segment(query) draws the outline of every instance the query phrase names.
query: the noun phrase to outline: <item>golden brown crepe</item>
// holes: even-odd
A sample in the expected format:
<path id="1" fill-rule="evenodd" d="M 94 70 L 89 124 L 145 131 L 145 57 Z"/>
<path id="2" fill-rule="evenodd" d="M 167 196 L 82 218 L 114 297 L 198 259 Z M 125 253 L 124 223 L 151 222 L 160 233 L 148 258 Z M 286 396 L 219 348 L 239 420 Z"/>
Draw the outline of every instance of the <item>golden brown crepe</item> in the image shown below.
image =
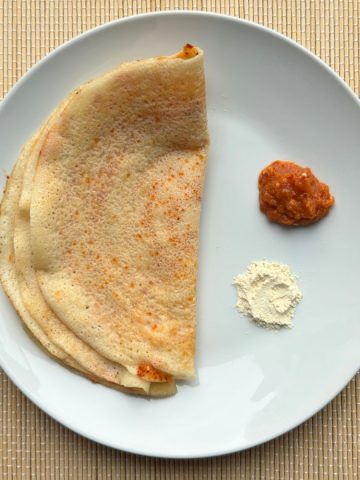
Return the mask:
<path id="1" fill-rule="evenodd" d="M 200 202 L 208 145 L 202 51 L 188 44 L 180 54 L 124 64 L 112 72 L 81 87 L 72 93 L 20 158 L 8 187 L 12 201 L 10 206 L 7 194 L 3 201 L 1 241 L 1 275 L 4 286 L 25 323 L 35 325 L 31 332 L 51 354 L 96 381 L 151 395 L 166 395 L 174 392 L 173 378 L 191 378 L 194 374 L 194 355 L 196 320 L 196 268 Z"/>

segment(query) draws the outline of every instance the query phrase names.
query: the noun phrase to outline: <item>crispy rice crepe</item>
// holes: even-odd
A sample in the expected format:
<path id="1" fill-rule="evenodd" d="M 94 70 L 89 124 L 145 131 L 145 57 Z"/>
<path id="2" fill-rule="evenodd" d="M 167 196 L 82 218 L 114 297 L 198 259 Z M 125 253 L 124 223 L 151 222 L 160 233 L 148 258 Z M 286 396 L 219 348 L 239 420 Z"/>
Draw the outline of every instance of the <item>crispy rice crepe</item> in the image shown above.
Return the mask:
<path id="1" fill-rule="evenodd" d="M 1 276 L 4 287 L 30 332 L 51 355 L 95 381 L 149 395 L 167 395 L 175 392 L 174 378 L 191 378 L 194 374 L 194 353 L 196 322 L 196 272 L 200 203 L 208 145 L 202 51 L 187 45 L 180 54 L 124 64 L 108 74 L 81 87 L 71 94 L 24 150 L 17 163 L 3 200 L 1 224 Z"/>

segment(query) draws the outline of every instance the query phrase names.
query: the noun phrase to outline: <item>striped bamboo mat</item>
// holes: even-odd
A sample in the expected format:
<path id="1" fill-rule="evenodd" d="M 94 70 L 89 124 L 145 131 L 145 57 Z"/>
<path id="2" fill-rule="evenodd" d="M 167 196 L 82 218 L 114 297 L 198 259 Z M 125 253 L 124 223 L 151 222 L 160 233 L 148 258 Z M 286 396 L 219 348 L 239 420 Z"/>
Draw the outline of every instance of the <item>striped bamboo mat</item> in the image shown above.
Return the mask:
<path id="1" fill-rule="evenodd" d="M 73 433 L 48 417 L 23 396 L 4 373 L 0 371 L 0 479 L 112 479 L 143 480 L 221 479 L 272 480 L 278 479 L 313 480 L 347 480 L 360 478 L 360 376 L 355 377 L 340 395 L 323 410 L 297 429 L 269 443 L 244 452 L 212 459 L 178 461 L 147 458 L 116 451 L 91 442 Z M 0 0 L 0 96 L 4 95 L 29 67 L 54 48 L 83 31 L 105 22 L 128 15 L 159 10 L 180 9 L 216 11 L 255 21 L 285 34 L 314 52 L 339 73 L 355 92 L 359 95 L 359 42 L 360 0 L 347 1 L 337 0 L 252 0 L 77 0 L 20 1 Z"/>

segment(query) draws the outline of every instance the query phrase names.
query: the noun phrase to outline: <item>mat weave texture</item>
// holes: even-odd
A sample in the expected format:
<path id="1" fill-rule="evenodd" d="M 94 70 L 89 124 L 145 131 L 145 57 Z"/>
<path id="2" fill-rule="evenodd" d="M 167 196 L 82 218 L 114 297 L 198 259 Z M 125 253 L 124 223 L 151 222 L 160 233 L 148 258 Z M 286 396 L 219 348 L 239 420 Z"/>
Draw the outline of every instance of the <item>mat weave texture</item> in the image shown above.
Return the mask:
<path id="1" fill-rule="evenodd" d="M 86 440 L 57 423 L 28 401 L 4 373 L 0 371 L 0 479 L 66 479 L 187 480 L 224 479 L 269 480 L 287 479 L 304 480 L 360 479 L 360 375 L 356 376 L 342 392 L 324 409 L 301 426 L 273 441 L 250 450 L 218 458 L 198 460 L 163 460 L 143 457 L 116 451 Z M 287 35 L 312 51 L 337 71 L 356 93 L 360 94 L 359 73 L 360 1 L 326 0 L 322 1 L 298 0 L 288 1 L 177 0 L 107 1 L 103 0 L 55 1 L 14 1 L 0 0 L 0 97 L 4 95 L 29 67 L 60 44 L 86 30 L 111 20 L 139 13 L 163 10 L 183 9 L 219 12 L 255 21 Z"/>

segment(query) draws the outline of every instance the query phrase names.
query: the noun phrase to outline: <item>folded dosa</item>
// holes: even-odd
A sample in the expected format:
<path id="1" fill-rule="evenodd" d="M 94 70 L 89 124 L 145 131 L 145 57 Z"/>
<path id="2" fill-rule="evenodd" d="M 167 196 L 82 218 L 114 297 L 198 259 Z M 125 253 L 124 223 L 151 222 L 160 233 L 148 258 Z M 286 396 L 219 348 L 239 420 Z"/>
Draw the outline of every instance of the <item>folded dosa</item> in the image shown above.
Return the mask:
<path id="1" fill-rule="evenodd" d="M 15 251 L 15 278 L 26 314 L 19 312 L 22 318 L 28 315 L 44 337 L 39 343 L 50 345 L 59 359 L 101 383 L 127 387 L 137 393 L 166 395 L 174 391 L 173 378 L 191 378 L 194 374 L 194 357 L 196 322 L 196 274 L 200 204 L 208 144 L 202 51 L 187 45 L 180 54 L 124 64 L 112 72 L 77 89 L 37 137 L 22 163 L 17 164 L 22 185 L 14 222 Z"/>

